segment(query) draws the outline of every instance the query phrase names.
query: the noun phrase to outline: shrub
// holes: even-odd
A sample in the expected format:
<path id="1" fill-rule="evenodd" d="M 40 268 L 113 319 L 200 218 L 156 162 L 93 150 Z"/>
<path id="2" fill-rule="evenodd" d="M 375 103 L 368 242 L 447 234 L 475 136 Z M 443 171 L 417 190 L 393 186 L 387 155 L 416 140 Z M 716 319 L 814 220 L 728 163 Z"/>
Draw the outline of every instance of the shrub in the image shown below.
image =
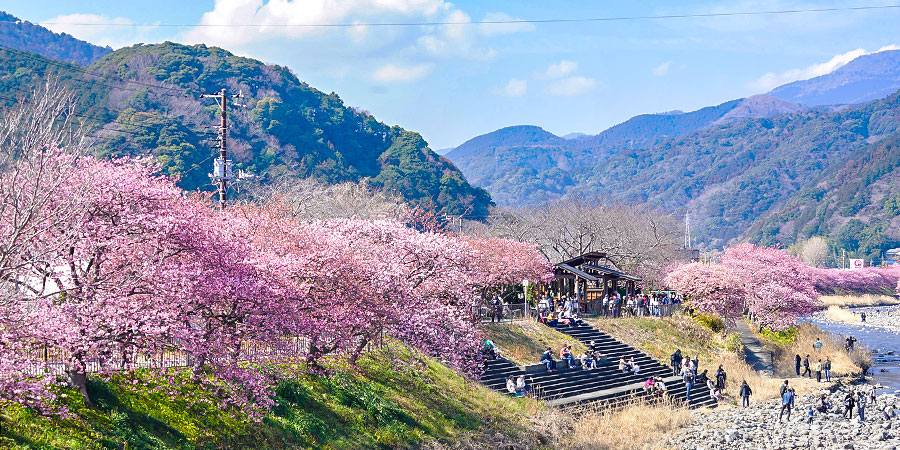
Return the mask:
<path id="1" fill-rule="evenodd" d="M 700 324 L 704 326 L 717 333 L 725 331 L 725 324 L 724 320 L 716 316 L 706 313 L 699 312 L 694 316 L 694 320 Z"/>
<path id="2" fill-rule="evenodd" d="M 725 349 L 730 352 L 738 354 L 744 354 L 744 346 L 740 336 L 738 333 L 732 333 L 726 337 L 725 344 Z"/>
<path id="3" fill-rule="evenodd" d="M 763 328 L 759 334 L 765 338 L 775 343 L 779 346 L 787 346 L 793 343 L 798 335 L 798 330 L 795 326 L 784 330 L 774 331 L 768 328 Z"/>

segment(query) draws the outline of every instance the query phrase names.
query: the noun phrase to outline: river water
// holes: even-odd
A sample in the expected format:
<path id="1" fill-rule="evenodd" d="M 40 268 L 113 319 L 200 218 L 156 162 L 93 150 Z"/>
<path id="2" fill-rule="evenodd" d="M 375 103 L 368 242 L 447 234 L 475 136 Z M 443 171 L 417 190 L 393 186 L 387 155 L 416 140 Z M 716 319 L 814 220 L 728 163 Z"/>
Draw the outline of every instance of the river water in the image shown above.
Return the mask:
<path id="1" fill-rule="evenodd" d="M 874 366 L 871 370 L 870 381 L 887 386 L 889 392 L 900 390 L 900 334 L 881 328 L 845 323 L 835 323 L 814 317 L 809 321 L 827 331 L 844 336 L 853 335 L 857 340 L 857 345 L 861 344 L 869 348 L 873 353 Z M 865 312 L 871 316 L 875 310 L 883 310 L 893 309 L 898 307 L 879 307 L 877 308 L 852 308 L 853 313 Z"/>

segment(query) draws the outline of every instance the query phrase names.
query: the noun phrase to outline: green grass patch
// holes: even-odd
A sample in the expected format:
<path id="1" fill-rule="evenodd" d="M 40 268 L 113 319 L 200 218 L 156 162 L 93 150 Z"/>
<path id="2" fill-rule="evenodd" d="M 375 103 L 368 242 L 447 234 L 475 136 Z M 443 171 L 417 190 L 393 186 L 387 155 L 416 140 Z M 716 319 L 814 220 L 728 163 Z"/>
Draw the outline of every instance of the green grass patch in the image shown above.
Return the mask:
<path id="1" fill-rule="evenodd" d="M 527 320 L 510 323 L 498 324 L 487 324 L 484 329 L 487 335 L 500 349 L 502 356 L 520 365 L 526 365 L 538 363 L 542 354 L 550 347 L 558 357 L 559 350 L 565 345 L 569 345 L 571 350 L 576 356 L 588 349 L 577 339 L 535 321 Z"/>
<path id="2" fill-rule="evenodd" d="M 168 385 L 166 379 L 145 372 L 114 376 L 109 382 L 90 379 L 89 390 L 96 408 L 86 408 L 75 391 L 66 391 L 63 401 L 74 413 L 72 418 L 46 417 L 17 405 L 5 405 L 0 412 L 0 449 L 229 449 L 233 448 L 276 449 L 369 449 L 414 448 L 429 440 L 454 442 L 463 436 L 497 430 L 508 436 L 531 434 L 526 417 L 541 406 L 531 400 L 504 397 L 460 376 L 444 365 L 399 346 L 392 346 L 371 353 L 362 359 L 357 369 L 338 369 L 331 375 L 303 375 L 281 382 L 273 395 L 278 404 L 259 421 L 251 420 L 233 408 L 220 407 L 218 399 L 191 382 Z M 159 391 L 134 387 L 134 381 L 164 388 Z M 178 390 L 173 399 L 165 391 Z"/>

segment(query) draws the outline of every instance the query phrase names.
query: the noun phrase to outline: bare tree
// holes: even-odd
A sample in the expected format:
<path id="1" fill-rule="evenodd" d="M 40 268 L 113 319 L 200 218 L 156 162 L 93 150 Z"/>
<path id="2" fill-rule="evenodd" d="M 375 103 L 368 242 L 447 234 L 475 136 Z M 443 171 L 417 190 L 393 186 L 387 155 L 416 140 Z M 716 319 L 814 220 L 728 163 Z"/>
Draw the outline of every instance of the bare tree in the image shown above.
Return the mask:
<path id="1" fill-rule="evenodd" d="M 29 243 L 45 230 L 53 228 L 78 213 L 75 201 L 64 203 L 57 196 L 60 184 L 72 173 L 79 157 L 84 154 L 89 144 L 81 128 L 72 121 L 75 101 L 72 94 L 52 80 L 33 92 L 29 99 L 23 99 L 17 108 L 0 112 L 0 220 L 0 282 L 4 293 L 17 292 L 11 285 L 21 285 L 20 280 L 15 279 L 16 270 L 27 265 L 38 265 L 45 255 L 35 253 Z M 6 295 L 4 302 L 17 300 Z M 49 243 L 41 248 L 53 248 Z M 66 236 L 58 236 L 61 243 Z"/>
<path id="2" fill-rule="evenodd" d="M 801 245 L 798 256 L 808 265 L 812 267 L 824 267 L 828 254 L 828 243 L 826 239 L 822 237 L 815 236 L 808 239 Z"/>
<path id="3" fill-rule="evenodd" d="M 256 202 L 263 203 L 273 200 L 279 200 L 290 209 L 290 213 L 295 217 L 310 220 L 334 218 L 351 218 L 374 219 L 383 218 L 400 220 L 406 218 L 410 207 L 397 195 L 373 188 L 364 181 L 355 184 L 351 182 L 329 185 L 311 178 L 297 180 L 297 179 L 282 178 L 268 183 L 251 182 L 246 187 L 246 196 Z"/>
<path id="4" fill-rule="evenodd" d="M 659 279 L 668 263 L 684 257 L 681 237 L 682 231 L 678 222 L 667 215 L 623 205 L 604 205 L 582 200 L 578 200 L 520 209 L 494 209 L 489 222 L 491 233 L 500 237 L 534 242 L 550 262 L 558 262 L 591 251 L 605 252 L 609 263 L 617 269 L 639 274 L 649 282 Z"/>

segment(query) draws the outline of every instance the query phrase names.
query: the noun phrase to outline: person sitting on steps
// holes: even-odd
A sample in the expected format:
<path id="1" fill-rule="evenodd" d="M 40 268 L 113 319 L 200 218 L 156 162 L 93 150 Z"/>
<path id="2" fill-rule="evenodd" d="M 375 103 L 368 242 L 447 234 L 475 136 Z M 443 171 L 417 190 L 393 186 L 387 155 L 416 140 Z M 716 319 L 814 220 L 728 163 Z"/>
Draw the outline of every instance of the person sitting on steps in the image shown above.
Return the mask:
<path id="1" fill-rule="evenodd" d="M 588 350 L 587 352 L 581 354 L 579 358 L 581 364 L 581 368 L 584 370 L 595 369 L 595 361 L 592 354 L 592 351 Z"/>
<path id="2" fill-rule="evenodd" d="M 623 354 L 620 358 L 618 365 L 619 370 L 623 373 L 628 373 L 629 370 L 627 362 L 624 355 Z"/>
<path id="3" fill-rule="evenodd" d="M 575 368 L 574 356 L 567 345 L 564 345 L 560 351 L 560 355 L 561 359 L 566 361 L 569 368 Z"/>
<path id="4" fill-rule="evenodd" d="M 517 395 L 520 394 L 523 396 L 529 396 L 531 391 L 530 387 L 526 384 L 524 376 L 520 375 L 516 382 L 516 388 Z"/>
<path id="5" fill-rule="evenodd" d="M 548 347 L 541 357 L 540 362 L 546 365 L 548 372 L 553 372 L 556 368 L 556 363 L 553 358 L 553 353 L 552 348 Z"/>
<path id="6" fill-rule="evenodd" d="M 499 350 L 494 343 L 490 340 L 485 340 L 483 347 L 480 353 L 483 358 L 496 359 L 500 359 L 500 354 Z"/>
<path id="7" fill-rule="evenodd" d="M 639 375 L 640 366 L 635 362 L 634 357 L 631 357 L 629 361 L 629 365 L 630 369 L 634 374 L 635 376 Z"/>

